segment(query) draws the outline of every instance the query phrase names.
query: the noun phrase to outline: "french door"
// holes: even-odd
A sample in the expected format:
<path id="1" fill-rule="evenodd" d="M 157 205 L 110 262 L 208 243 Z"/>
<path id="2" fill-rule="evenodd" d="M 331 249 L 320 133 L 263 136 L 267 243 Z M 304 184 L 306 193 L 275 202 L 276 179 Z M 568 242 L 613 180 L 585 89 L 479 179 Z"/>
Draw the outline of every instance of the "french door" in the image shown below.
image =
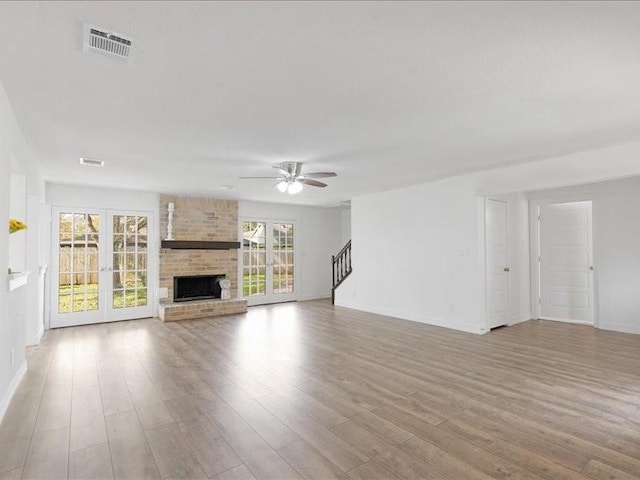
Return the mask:
<path id="1" fill-rule="evenodd" d="M 248 305 L 254 305 L 292 301 L 296 299 L 295 278 L 296 280 L 295 227 L 295 222 L 264 219 L 245 219 L 241 222 L 242 254 L 242 262 L 240 274 L 242 294 L 247 300 Z"/>
<path id="2" fill-rule="evenodd" d="M 153 307 L 149 297 L 148 268 L 148 255 L 149 233 L 153 231 L 151 212 L 116 211 L 110 210 L 54 207 L 52 211 L 52 255 L 51 296 L 52 300 L 50 324 L 51 328 L 138 318 L 150 317 L 153 313 Z"/>

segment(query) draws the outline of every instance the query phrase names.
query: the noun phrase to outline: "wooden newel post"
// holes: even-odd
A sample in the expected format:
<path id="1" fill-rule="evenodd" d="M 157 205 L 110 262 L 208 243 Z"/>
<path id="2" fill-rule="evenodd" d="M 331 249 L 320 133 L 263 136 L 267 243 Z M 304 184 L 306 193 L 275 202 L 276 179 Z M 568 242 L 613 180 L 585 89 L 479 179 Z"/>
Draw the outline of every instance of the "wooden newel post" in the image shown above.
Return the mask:
<path id="1" fill-rule="evenodd" d="M 331 258 L 332 268 L 332 304 L 334 304 L 335 298 L 335 288 L 334 288 L 336 283 L 335 278 L 336 275 L 335 270 L 335 257 L 333 254 Z"/>

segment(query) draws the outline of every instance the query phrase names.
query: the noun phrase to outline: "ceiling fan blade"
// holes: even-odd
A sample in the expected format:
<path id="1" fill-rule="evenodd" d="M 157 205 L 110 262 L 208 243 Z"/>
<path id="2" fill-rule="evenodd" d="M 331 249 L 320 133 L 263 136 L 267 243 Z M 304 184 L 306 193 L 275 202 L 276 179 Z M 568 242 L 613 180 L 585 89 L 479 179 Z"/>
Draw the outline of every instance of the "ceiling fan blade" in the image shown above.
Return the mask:
<path id="1" fill-rule="evenodd" d="M 312 172 L 310 173 L 306 173 L 302 175 L 302 177 L 307 178 L 320 178 L 335 177 L 338 175 L 334 172 Z"/>
<path id="2" fill-rule="evenodd" d="M 304 178 L 299 178 L 297 181 L 304 184 L 311 186 L 318 187 L 323 187 L 323 188 L 327 186 L 327 184 L 312 179 Z"/>
<path id="3" fill-rule="evenodd" d="M 278 165 L 274 165 L 273 168 L 277 170 L 280 174 L 286 177 L 290 177 L 293 175 L 285 169 L 281 167 Z"/>
<path id="4" fill-rule="evenodd" d="M 240 179 L 281 179 L 281 177 L 277 176 L 246 176 L 242 177 L 237 177 Z"/>

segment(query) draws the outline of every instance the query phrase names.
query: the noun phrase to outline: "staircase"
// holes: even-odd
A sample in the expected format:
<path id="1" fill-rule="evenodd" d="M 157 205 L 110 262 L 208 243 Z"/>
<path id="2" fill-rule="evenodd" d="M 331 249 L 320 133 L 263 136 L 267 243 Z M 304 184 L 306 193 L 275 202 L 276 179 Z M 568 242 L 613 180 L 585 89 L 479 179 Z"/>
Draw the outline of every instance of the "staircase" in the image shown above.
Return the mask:
<path id="1" fill-rule="evenodd" d="M 335 291 L 340 285 L 352 272 L 351 257 L 351 241 L 350 239 L 337 255 L 332 256 L 332 304 L 335 304 Z"/>

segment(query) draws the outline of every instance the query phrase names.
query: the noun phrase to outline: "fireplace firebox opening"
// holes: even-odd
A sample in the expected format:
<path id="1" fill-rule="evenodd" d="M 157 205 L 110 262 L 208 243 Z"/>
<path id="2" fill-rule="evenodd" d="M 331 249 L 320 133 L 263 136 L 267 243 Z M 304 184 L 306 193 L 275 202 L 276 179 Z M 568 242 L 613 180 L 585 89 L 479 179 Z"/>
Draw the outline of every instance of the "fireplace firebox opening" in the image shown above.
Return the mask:
<path id="1" fill-rule="evenodd" d="M 174 276 L 174 302 L 180 302 L 205 299 L 216 299 L 221 297 L 221 288 L 219 282 L 226 277 L 224 274 L 216 274 L 212 275 Z"/>

